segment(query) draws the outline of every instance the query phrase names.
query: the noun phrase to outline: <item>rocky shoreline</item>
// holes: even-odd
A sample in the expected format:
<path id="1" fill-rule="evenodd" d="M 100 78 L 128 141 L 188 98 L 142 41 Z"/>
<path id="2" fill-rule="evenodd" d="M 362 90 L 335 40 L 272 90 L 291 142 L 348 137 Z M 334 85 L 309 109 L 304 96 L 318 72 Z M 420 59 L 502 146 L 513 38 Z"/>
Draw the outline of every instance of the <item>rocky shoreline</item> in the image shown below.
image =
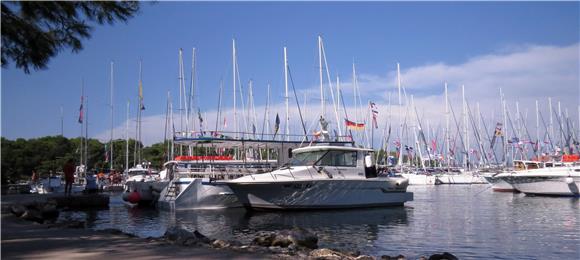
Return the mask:
<path id="1" fill-rule="evenodd" d="M 42 251 L 34 253 L 44 256 L 65 254 L 76 248 L 83 248 L 84 242 L 93 240 L 101 243 L 100 247 L 90 246 L 93 257 L 95 252 L 101 252 L 109 254 L 113 251 L 117 251 L 120 257 L 124 257 L 169 258 L 220 258 L 249 259 L 356 259 L 360 260 L 381 259 L 407 259 L 404 255 L 390 256 L 386 255 L 376 256 L 368 255 L 355 251 L 344 251 L 339 249 L 319 248 L 317 235 L 305 229 L 298 227 L 288 230 L 273 232 L 261 232 L 257 233 L 250 244 L 243 244 L 236 241 L 229 241 L 208 238 L 196 230 L 192 231 L 186 230 L 179 227 L 170 227 L 162 237 L 156 238 L 139 238 L 115 229 L 100 230 L 98 231 L 87 229 L 85 222 L 68 220 L 57 222 L 59 211 L 56 207 L 56 203 L 50 200 L 45 203 L 36 203 L 28 205 L 11 205 L 10 213 L 2 212 L 2 256 L 13 258 L 30 258 L 30 249 L 38 249 L 43 246 L 42 241 L 31 239 L 40 236 L 48 240 L 57 239 L 68 242 L 66 249 L 62 249 L 62 245 L 51 247 L 46 244 Z M 449 253 L 445 252 L 441 254 L 435 254 L 428 257 L 424 256 L 418 259 L 447 259 L 452 260 L 458 258 Z M 80 240 L 75 236 L 86 237 Z M 76 255 L 68 255 L 69 257 L 76 258 Z M 84 259 L 88 256 L 81 254 Z"/>

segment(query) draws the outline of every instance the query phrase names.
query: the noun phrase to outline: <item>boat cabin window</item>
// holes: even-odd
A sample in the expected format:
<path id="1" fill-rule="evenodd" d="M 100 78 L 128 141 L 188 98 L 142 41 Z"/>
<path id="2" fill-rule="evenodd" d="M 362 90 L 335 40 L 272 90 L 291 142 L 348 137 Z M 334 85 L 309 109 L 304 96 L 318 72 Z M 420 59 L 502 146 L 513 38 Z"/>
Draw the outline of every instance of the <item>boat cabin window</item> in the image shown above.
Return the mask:
<path id="1" fill-rule="evenodd" d="M 329 151 L 316 151 L 310 152 L 296 153 L 290 162 L 289 162 L 291 166 L 312 166 L 315 162 L 317 166 L 339 166 L 356 167 L 357 161 L 357 151 L 349 151 L 331 150 Z"/>
<path id="2" fill-rule="evenodd" d="M 339 166 L 356 167 L 357 159 L 357 152 L 355 151 L 329 151 L 322 159 L 318 164 L 318 165 L 323 166 Z"/>
<path id="3" fill-rule="evenodd" d="M 540 168 L 538 164 L 536 163 L 528 163 L 527 165 L 526 163 L 527 169 L 538 169 Z"/>

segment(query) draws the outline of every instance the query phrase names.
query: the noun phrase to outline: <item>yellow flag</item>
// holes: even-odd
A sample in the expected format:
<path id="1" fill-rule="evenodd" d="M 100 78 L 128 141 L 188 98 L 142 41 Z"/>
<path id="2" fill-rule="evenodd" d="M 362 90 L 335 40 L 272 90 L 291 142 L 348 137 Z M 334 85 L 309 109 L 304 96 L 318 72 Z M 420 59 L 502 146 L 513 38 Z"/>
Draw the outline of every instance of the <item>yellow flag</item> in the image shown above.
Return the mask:
<path id="1" fill-rule="evenodd" d="M 139 98 L 142 99 L 143 99 L 143 94 L 142 83 L 140 79 L 139 84 Z"/>

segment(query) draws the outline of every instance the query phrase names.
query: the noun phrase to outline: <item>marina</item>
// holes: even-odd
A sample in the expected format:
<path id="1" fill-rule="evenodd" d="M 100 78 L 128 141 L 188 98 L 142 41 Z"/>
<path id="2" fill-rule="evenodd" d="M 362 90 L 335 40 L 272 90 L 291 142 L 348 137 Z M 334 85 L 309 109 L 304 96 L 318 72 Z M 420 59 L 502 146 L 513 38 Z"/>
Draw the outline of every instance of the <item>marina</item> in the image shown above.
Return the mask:
<path id="1" fill-rule="evenodd" d="M 44 2 L 4 1 L 2 5 L 2 188 L 2 257 L 8 259 L 135 259 L 337 259 L 358 260 L 391 259 L 580 259 L 580 2 L 424 2 L 164 2 L 153 4 L 129 1 Z"/>

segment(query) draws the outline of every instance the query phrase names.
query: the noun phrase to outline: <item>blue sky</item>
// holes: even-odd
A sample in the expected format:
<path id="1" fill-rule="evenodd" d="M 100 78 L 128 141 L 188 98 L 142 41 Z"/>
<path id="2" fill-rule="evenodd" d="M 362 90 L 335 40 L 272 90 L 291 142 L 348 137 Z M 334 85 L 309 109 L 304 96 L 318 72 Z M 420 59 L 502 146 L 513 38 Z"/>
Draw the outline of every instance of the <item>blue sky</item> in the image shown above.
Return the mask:
<path id="1" fill-rule="evenodd" d="M 256 105 L 264 105 L 266 83 L 271 82 L 273 103 L 281 103 L 283 95 L 283 46 L 288 48 L 289 62 L 296 87 L 303 92 L 318 86 L 317 35 L 322 35 L 332 77 L 340 76 L 346 87 L 351 80 L 352 62 L 356 63 L 363 100 L 372 99 L 386 104 L 386 91 L 395 91 L 393 73 L 397 62 L 401 63 L 404 86 L 426 104 L 442 94 L 442 81 L 450 81 L 450 89 L 456 91 L 464 83 L 471 99 L 483 103 L 494 98 L 476 94 L 489 86 L 489 92 L 496 96 L 500 86 L 512 101 L 522 98 L 522 104 L 538 98 L 545 99 L 547 94 L 533 95 L 523 91 L 530 84 L 515 80 L 510 84 L 476 85 L 487 80 L 476 77 L 477 71 L 491 64 L 502 64 L 523 56 L 521 64 L 530 64 L 525 57 L 533 57 L 538 66 L 529 66 L 523 72 L 518 68 L 493 82 L 508 82 L 515 75 L 555 74 L 542 69 L 543 58 L 562 57 L 547 62 L 567 69 L 557 79 L 552 75 L 535 81 L 558 82 L 559 90 L 552 95 L 569 109 L 571 118 L 577 120 L 579 84 L 578 45 L 580 37 L 580 4 L 576 2 L 543 3 L 533 2 L 414 2 L 410 3 L 390 2 L 247 2 L 161 2 L 142 4 L 142 12 L 125 24 L 95 26 L 91 40 L 84 40 L 84 48 L 79 54 L 64 50 L 48 63 L 48 70 L 34 71 L 27 75 L 11 66 L 2 69 L 2 136 L 11 139 L 60 134 L 60 106 L 64 112 L 64 134 L 68 137 L 78 136 L 81 128 L 77 122 L 82 79 L 88 96 L 89 136 L 105 138 L 110 127 L 109 100 L 109 63 L 115 62 L 114 125 L 124 130 L 127 100 L 131 100 L 131 117 L 135 117 L 138 76 L 138 60 L 143 59 L 143 84 L 146 109 L 144 113 L 151 121 L 144 131 L 163 130 L 164 125 L 155 120 L 165 115 L 167 91 L 171 91 L 176 107 L 178 91 L 178 49 L 183 47 L 187 83 L 190 79 L 191 49 L 197 48 L 197 99 L 202 111 L 209 113 L 216 109 L 219 81 L 225 79 L 224 107 L 232 107 L 232 71 L 231 50 L 232 38 L 236 39 L 239 69 L 242 83 L 253 80 Z M 152 133 L 146 143 L 161 141 L 162 135 Z M 318 96 L 309 94 L 307 103 L 320 103 Z M 116 136 L 123 138 L 124 132 L 116 130 Z M 498 63 L 485 63 L 496 59 Z M 502 73 L 490 72 L 494 76 Z"/>

